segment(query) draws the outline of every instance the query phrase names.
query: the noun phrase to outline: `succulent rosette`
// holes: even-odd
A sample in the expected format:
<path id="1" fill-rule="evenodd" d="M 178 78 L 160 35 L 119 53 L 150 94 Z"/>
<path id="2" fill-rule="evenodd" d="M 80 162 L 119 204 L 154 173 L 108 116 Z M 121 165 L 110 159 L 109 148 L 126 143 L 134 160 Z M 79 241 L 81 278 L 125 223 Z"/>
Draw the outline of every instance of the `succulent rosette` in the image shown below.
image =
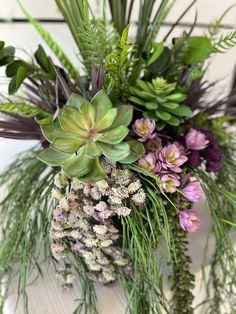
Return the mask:
<path id="1" fill-rule="evenodd" d="M 99 157 L 103 155 L 108 159 L 112 161 L 120 161 L 125 163 L 131 161 L 126 157 L 131 157 L 132 161 L 138 159 L 139 155 L 142 151 L 142 144 L 130 142 L 130 144 L 124 141 L 129 132 L 128 126 L 132 120 L 133 110 L 132 106 L 122 105 L 114 109 L 110 100 L 104 91 L 99 91 L 90 102 L 84 98 L 76 94 L 72 94 L 63 108 L 58 115 L 58 119 L 50 124 L 42 125 L 41 129 L 46 140 L 51 143 L 50 147 L 41 152 L 37 157 L 42 161 L 53 166 L 62 166 L 63 171 L 70 176 L 75 176 L 83 180 L 98 180 L 105 177 L 105 173 L 99 161 Z M 130 146 L 137 146 L 139 151 L 136 155 L 132 150 L 132 158 Z"/>

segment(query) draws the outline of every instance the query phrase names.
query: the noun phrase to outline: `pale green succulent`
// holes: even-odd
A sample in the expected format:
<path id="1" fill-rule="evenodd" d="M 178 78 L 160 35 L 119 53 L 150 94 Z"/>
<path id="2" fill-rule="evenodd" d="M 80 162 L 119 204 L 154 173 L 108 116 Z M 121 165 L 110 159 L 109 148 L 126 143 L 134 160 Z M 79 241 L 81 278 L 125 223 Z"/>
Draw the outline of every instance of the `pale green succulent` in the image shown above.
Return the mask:
<path id="1" fill-rule="evenodd" d="M 158 130 L 160 130 L 165 127 L 166 123 L 172 126 L 178 126 L 182 122 L 184 117 L 189 117 L 192 113 L 191 109 L 187 106 L 183 104 L 186 97 L 184 93 L 179 91 L 176 87 L 176 83 L 168 83 L 164 78 L 158 77 L 149 82 L 141 80 L 136 80 L 136 87 L 130 87 L 130 92 L 132 96 L 128 98 L 135 104 L 140 106 L 140 108 L 143 112 L 143 116 L 152 120 L 156 120 L 157 121 L 156 125 Z"/>
<path id="2" fill-rule="evenodd" d="M 54 166 L 61 166 L 66 174 L 70 176 L 76 176 L 82 180 L 93 181 L 99 180 L 105 176 L 104 170 L 102 168 L 99 161 L 99 157 L 103 155 L 108 159 L 112 161 L 132 162 L 138 159 L 139 155 L 137 152 L 142 153 L 142 147 L 138 146 L 132 142 L 132 147 L 137 146 L 131 151 L 129 143 L 123 141 L 129 131 L 128 126 L 132 120 L 133 110 L 132 106 L 122 105 L 116 108 L 113 107 L 110 100 L 104 91 L 99 91 L 90 102 L 81 96 L 76 94 L 72 94 L 67 103 L 60 112 L 56 121 L 51 124 L 40 126 L 44 136 L 51 144 L 49 148 L 41 152 L 38 156 L 39 159 L 48 164 Z"/>

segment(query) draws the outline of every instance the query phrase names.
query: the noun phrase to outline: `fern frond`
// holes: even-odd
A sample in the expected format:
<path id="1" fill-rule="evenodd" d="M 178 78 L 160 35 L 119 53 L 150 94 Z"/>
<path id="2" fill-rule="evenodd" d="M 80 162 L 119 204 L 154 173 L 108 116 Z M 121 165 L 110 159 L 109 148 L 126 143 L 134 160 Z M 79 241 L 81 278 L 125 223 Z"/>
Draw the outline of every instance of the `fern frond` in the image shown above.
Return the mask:
<path id="1" fill-rule="evenodd" d="M 215 52 L 224 53 L 229 49 L 234 47 L 235 45 L 236 47 L 236 31 L 231 31 L 231 32 L 225 35 L 222 35 L 219 40 L 215 44 L 213 47 Z"/>
<path id="2" fill-rule="evenodd" d="M 118 47 L 106 57 L 105 63 L 105 67 L 108 77 L 110 77 L 113 81 L 115 87 L 119 90 L 119 88 L 123 85 L 128 86 L 128 80 L 130 72 L 129 69 L 134 61 L 134 60 L 130 58 L 131 53 L 134 51 L 134 46 L 131 44 L 127 43 L 128 38 L 129 24 L 124 30 L 120 39 L 120 41 Z"/>
<path id="3" fill-rule="evenodd" d="M 31 104 L 23 103 L 0 103 L 0 111 L 6 113 L 16 113 L 24 116 L 30 118 L 40 115 L 49 115 L 43 111 L 39 108 Z"/>
<path id="4" fill-rule="evenodd" d="M 59 46 L 54 40 L 50 34 L 44 29 L 42 25 L 29 14 L 22 5 L 19 0 L 17 0 L 18 3 L 22 11 L 31 24 L 32 24 L 44 40 L 45 42 L 54 53 L 57 57 L 58 59 L 68 72 L 73 79 L 77 80 L 79 75 L 79 72 L 74 67 L 67 56 Z"/>

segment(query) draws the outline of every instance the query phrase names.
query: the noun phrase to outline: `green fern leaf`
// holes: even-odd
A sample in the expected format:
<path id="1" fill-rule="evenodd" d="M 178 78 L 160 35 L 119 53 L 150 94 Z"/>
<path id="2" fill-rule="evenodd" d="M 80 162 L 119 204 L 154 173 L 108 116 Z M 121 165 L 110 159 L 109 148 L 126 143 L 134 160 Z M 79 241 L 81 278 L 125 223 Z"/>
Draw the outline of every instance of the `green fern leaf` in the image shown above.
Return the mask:
<path id="1" fill-rule="evenodd" d="M 223 53 L 227 51 L 227 50 L 236 46 L 236 31 L 231 31 L 231 32 L 225 35 L 222 35 L 219 40 L 218 40 L 213 47 L 215 52 Z"/>
<path id="2" fill-rule="evenodd" d="M 129 70 L 134 60 L 130 58 L 131 53 L 134 51 L 134 46 L 131 44 L 127 43 L 128 37 L 129 28 L 129 24 L 124 30 L 121 36 L 119 44 L 117 48 L 106 57 L 105 62 L 105 67 L 107 74 L 107 76 L 111 79 L 112 79 L 114 86 L 117 90 L 123 86 L 128 88 L 129 83 L 128 82 L 130 72 Z"/>
<path id="3" fill-rule="evenodd" d="M 29 14 L 22 5 L 19 0 L 17 0 L 18 3 L 22 11 L 25 15 L 29 21 L 35 28 L 44 40 L 45 42 L 54 53 L 57 57 L 61 63 L 67 70 L 70 75 L 73 79 L 77 80 L 79 75 L 78 70 L 76 70 L 72 64 L 69 59 L 59 46 L 54 40 L 51 36 L 42 26 L 42 25 Z"/>
<path id="4" fill-rule="evenodd" d="M 39 115 L 47 116 L 50 115 L 39 108 L 31 104 L 23 103 L 0 103 L 0 111 L 6 113 L 16 113 L 24 116 L 29 118 L 38 116 Z"/>

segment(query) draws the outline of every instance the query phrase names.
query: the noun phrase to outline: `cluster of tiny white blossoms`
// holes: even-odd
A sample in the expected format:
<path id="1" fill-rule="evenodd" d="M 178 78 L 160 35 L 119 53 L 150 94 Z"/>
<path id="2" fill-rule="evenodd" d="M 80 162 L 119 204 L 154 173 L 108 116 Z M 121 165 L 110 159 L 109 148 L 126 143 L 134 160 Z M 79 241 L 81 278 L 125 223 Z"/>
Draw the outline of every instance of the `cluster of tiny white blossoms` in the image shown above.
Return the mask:
<path id="1" fill-rule="evenodd" d="M 132 273 L 132 266 L 128 254 L 118 246 L 119 237 L 119 231 L 114 225 L 113 218 L 116 216 L 127 216 L 131 213 L 131 209 L 124 204 L 130 199 L 136 206 L 142 205 L 145 201 L 146 196 L 139 179 L 131 172 L 126 168 L 119 169 L 113 164 L 107 161 L 103 160 L 102 165 L 107 175 L 106 179 L 90 184 L 80 182 L 77 178 L 69 179 L 59 173 L 55 178 L 55 183 L 56 187 L 52 192 L 52 196 L 58 200 L 58 204 L 53 213 L 54 217 L 51 226 L 52 252 L 57 261 L 66 260 L 68 251 L 64 243 L 69 243 L 71 250 L 79 254 L 83 259 L 89 271 L 89 276 L 92 280 L 104 283 L 113 282 L 116 278 L 115 266 L 123 267 L 126 273 Z"/>

